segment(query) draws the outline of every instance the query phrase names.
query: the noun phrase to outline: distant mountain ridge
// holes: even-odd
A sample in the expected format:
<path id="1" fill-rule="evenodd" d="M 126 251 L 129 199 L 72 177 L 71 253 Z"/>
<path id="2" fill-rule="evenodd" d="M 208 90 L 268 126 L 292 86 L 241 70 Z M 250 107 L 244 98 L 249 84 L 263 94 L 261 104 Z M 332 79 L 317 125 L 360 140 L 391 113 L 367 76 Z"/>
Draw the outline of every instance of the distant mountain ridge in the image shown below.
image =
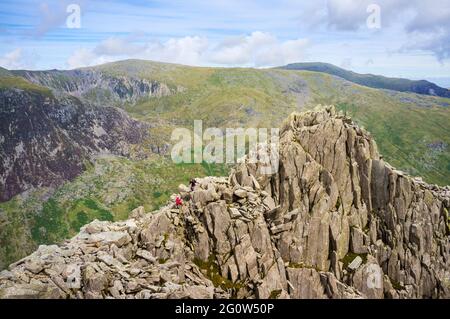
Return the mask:
<path id="1" fill-rule="evenodd" d="M 11 74 L 8 70 L 1 67 L 0 68 L 0 76 L 10 76 Z"/>
<path id="2" fill-rule="evenodd" d="M 295 63 L 280 67 L 281 69 L 292 70 L 298 70 L 320 72 L 329 74 L 340 77 L 348 81 L 373 88 L 386 89 L 403 92 L 411 92 L 419 94 L 429 95 L 450 98 L 450 90 L 446 89 L 426 80 L 412 80 L 401 78 L 392 78 L 379 75 L 367 74 L 361 74 L 343 69 L 328 63 L 313 62 L 311 63 Z"/>

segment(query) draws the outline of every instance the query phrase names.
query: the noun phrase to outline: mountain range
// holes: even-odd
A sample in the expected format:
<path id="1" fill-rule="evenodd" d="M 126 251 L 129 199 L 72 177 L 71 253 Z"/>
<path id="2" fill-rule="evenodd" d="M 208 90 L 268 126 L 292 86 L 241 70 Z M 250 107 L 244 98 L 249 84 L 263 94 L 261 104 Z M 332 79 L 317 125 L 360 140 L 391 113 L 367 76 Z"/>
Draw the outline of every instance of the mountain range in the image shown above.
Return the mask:
<path id="1" fill-rule="evenodd" d="M 450 184 L 450 135 L 447 129 L 450 118 L 450 99 L 422 90 L 425 86 L 395 85 L 384 78 L 365 84 L 350 80 L 326 70 L 296 70 L 289 66 L 272 69 L 194 67 L 138 60 L 128 60 L 72 70 L 26 71 L 0 70 L 0 201 L 0 269 L 35 250 L 38 245 L 57 243 L 76 234 L 82 226 L 95 219 L 114 221 L 126 219 L 130 211 L 142 204 L 146 212 L 155 210 L 165 204 L 180 183 L 187 183 L 191 178 L 212 175 L 226 176 L 230 171 L 230 165 L 192 164 L 174 164 L 169 157 L 171 131 L 178 127 L 192 128 L 194 120 L 203 120 L 203 127 L 277 127 L 293 112 L 310 110 L 318 104 L 334 104 L 338 110 L 353 118 L 357 124 L 372 133 L 380 151 L 386 160 L 409 175 L 422 176 L 427 182 L 442 185 Z M 373 88 L 371 83 L 387 82 L 382 88 Z M 411 87 L 420 89 L 413 94 Z"/>
<path id="2" fill-rule="evenodd" d="M 280 67 L 289 70 L 303 70 L 327 73 L 361 85 L 374 88 L 385 89 L 403 92 L 411 92 L 420 94 L 440 96 L 450 98 L 450 89 L 440 87 L 426 80 L 412 80 L 401 78 L 393 78 L 370 74 L 361 74 L 346 70 L 327 63 L 319 63 L 295 63 Z"/>

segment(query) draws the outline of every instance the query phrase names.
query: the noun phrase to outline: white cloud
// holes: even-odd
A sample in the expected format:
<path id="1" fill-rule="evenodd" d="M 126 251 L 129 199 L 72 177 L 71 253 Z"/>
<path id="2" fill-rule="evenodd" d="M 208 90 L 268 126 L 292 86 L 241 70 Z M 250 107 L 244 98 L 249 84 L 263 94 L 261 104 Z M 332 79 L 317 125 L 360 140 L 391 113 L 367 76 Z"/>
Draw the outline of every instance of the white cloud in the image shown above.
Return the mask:
<path id="1" fill-rule="evenodd" d="M 303 59 L 304 52 L 308 44 L 308 40 L 304 39 L 281 41 L 271 34 L 257 31 L 245 36 L 235 37 L 226 39 L 216 46 L 210 56 L 210 61 L 217 64 L 226 65 L 254 66 L 259 67 L 276 66 L 299 61 Z"/>
<path id="2" fill-rule="evenodd" d="M 38 56 L 27 54 L 25 54 L 23 48 L 18 48 L 6 53 L 0 57 L 0 66 L 10 70 L 17 69 L 26 69 L 33 68 L 34 64 L 37 60 Z"/>
<path id="3" fill-rule="evenodd" d="M 187 64 L 190 65 L 203 65 L 209 48 L 209 42 L 206 38 L 195 36 L 194 37 L 188 36 L 187 37 L 177 38 L 173 38 L 166 41 L 165 42 L 155 41 L 148 43 L 145 52 L 138 57 L 154 60 L 166 62 Z"/>
<path id="4" fill-rule="evenodd" d="M 432 1 L 426 3 L 422 2 L 417 3 L 416 12 L 414 17 L 406 26 L 406 31 L 412 35 L 411 39 L 401 48 L 404 50 L 412 49 L 429 51 L 433 52 L 439 61 L 443 61 L 450 58 L 450 1 L 445 2 L 432 0 Z"/>
<path id="5" fill-rule="evenodd" d="M 69 58 L 67 62 L 67 64 L 70 69 L 82 67 L 89 66 L 93 65 L 99 62 L 100 57 L 99 57 L 93 52 L 87 49 L 83 48 L 76 50 Z"/>
<path id="6" fill-rule="evenodd" d="M 327 3 L 328 25 L 333 28 L 340 30 L 356 30 L 365 20 L 367 16 L 366 9 L 368 4 L 371 4 L 366 0 L 361 1 L 359 0 L 329 0 Z"/>
<path id="7" fill-rule="evenodd" d="M 370 59 L 367 59 L 364 63 L 365 66 L 369 66 L 374 64 L 374 60 L 372 58 L 368 58 Z"/>
<path id="8" fill-rule="evenodd" d="M 117 56 L 130 54 L 129 55 L 135 54 L 144 50 L 145 50 L 145 46 L 138 45 L 133 43 L 133 38 L 131 37 L 122 38 L 114 36 L 107 39 L 102 42 L 94 48 L 94 53 L 98 55 L 104 55 Z"/>
<path id="9" fill-rule="evenodd" d="M 443 28 L 450 28 L 450 1 L 434 0 L 429 0 L 427 1 L 416 1 L 415 6 L 415 14 L 413 18 L 406 25 L 406 30 L 410 32 L 418 31 L 425 32 L 439 31 Z"/>
<path id="10" fill-rule="evenodd" d="M 68 59 L 67 64 L 70 68 L 92 65 L 111 61 L 115 59 L 136 58 L 191 65 L 251 66 L 259 67 L 280 65 L 300 61 L 309 42 L 305 39 L 281 41 L 271 34 L 256 31 L 250 34 L 237 37 L 229 37 L 218 43 L 215 43 L 204 37 L 192 36 L 173 38 L 163 41 L 154 41 L 144 42 L 138 37 L 126 37 L 122 38 L 114 37 L 106 39 L 90 50 L 85 48 L 79 49 Z"/>
<path id="11" fill-rule="evenodd" d="M 340 66 L 345 69 L 351 69 L 353 64 L 353 62 L 352 58 L 346 58 L 341 61 L 341 65 Z"/>
<path id="12" fill-rule="evenodd" d="M 409 39 L 406 44 L 402 45 L 399 51 L 404 52 L 415 50 L 429 51 L 433 53 L 440 62 L 444 62 L 445 60 L 450 59 L 450 30 L 446 29 L 442 29 L 434 32 L 423 32 L 415 31 L 411 34 L 414 36 Z"/>
<path id="13" fill-rule="evenodd" d="M 269 34 L 260 32 L 253 32 L 251 35 L 235 37 L 231 37 L 224 40 L 215 47 L 211 55 L 212 62 L 227 65 L 239 65 L 248 64 L 253 61 L 256 65 L 255 59 L 260 59 L 261 51 L 266 51 L 267 48 L 275 45 L 277 41 L 275 37 Z"/>
<path id="14" fill-rule="evenodd" d="M 389 33 L 388 29 L 394 25 L 399 27 L 393 32 L 401 32 L 398 36 L 409 39 L 404 43 L 400 44 L 402 53 L 409 50 L 418 50 L 427 51 L 433 53 L 438 60 L 442 61 L 450 58 L 450 1 L 446 0 L 429 0 L 425 1 L 419 0 L 327 0 L 326 23 L 330 28 L 343 31 L 354 31 L 359 30 L 365 27 L 368 15 L 367 8 L 372 3 L 379 5 L 381 18 L 381 29 Z"/>
<path id="15" fill-rule="evenodd" d="M 75 4 L 81 7 L 81 13 L 83 13 L 86 6 L 86 0 L 79 0 L 75 1 L 71 0 L 47 0 L 36 5 L 37 12 L 36 13 L 39 18 L 39 22 L 28 34 L 39 37 L 44 35 L 50 31 L 54 29 L 65 25 L 68 15 L 67 9 L 70 4 Z"/>
<path id="16" fill-rule="evenodd" d="M 372 11 L 368 10 L 373 3 L 380 8 L 382 27 L 386 27 L 399 22 L 404 24 L 404 18 L 413 12 L 417 6 L 417 2 L 421 2 L 421 0 L 327 0 L 327 7 L 326 18 L 325 20 L 329 27 L 339 30 L 354 31 L 358 29 L 366 27 L 367 18 L 371 15 Z"/>

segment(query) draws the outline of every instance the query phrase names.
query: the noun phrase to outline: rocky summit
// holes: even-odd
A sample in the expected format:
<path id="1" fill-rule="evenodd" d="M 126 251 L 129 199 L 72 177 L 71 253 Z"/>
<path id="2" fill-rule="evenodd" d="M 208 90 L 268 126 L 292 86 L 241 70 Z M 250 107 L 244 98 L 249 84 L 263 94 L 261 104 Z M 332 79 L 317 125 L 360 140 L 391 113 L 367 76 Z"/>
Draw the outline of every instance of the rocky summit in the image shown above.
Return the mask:
<path id="1" fill-rule="evenodd" d="M 371 136 L 345 116 L 336 113 L 332 106 L 319 110 L 292 114 L 284 123 L 280 132 L 279 171 L 271 175 L 260 174 L 259 165 L 245 161 L 237 166 L 229 177 L 209 177 L 198 179 L 192 187 L 181 185 L 168 204 L 156 212 L 146 213 L 142 207 L 135 209 L 128 220 L 120 222 L 95 221 L 83 227 L 78 235 L 58 246 L 42 246 L 33 254 L 13 264 L 0 274 L 0 298 L 450 298 L 450 230 L 449 226 L 450 188 L 430 185 L 402 173 L 383 161 Z"/>

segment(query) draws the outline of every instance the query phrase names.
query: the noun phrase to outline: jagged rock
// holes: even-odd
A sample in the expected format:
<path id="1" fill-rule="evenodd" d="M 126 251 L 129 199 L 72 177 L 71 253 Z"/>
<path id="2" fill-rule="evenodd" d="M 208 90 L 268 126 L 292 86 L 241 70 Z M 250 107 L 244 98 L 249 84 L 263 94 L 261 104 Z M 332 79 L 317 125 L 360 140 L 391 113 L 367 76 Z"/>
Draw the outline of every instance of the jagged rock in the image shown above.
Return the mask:
<path id="1" fill-rule="evenodd" d="M 353 286 L 364 295 L 368 298 L 374 299 L 378 299 L 383 298 L 384 294 L 383 277 L 383 272 L 381 268 L 374 257 L 369 256 L 368 262 L 361 267 L 357 269 L 352 279 Z"/>
<path id="2" fill-rule="evenodd" d="M 32 260 L 27 260 L 27 262 L 25 262 L 25 269 L 35 274 L 37 274 L 40 272 L 44 269 L 44 264 L 42 261 L 34 259 L 30 259 Z"/>
<path id="3" fill-rule="evenodd" d="M 156 262 L 156 258 L 149 252 L 141 249 L 136 252 L 136 255 L 143 258 L 148 261 L 152 263 Z"/>
<path id="4" fill-rule="evenodd" d="M 197 285 L 195 286 L 190 286 L 184 287 L 184 292 L 189 298 L 196 299 L 212 299 L 213 297 L 214 291 L 214 287 L 208 287 Z"/>
<path id="5" fill-rule="evenodd" d="M 265 197 L 262 203 L 269 209 L 267 210 L 272 210 L 276 207 L 274 199 L 270 196 L 266 196 L 268 197 Z"/>
<path id="6" fill-rule="evenodd" d="M 52 299 L 63 298 L 63 294 L 61 293 L 59 288 L 54 285 L 42 283 L 38 282 L 27 284 L 17 284 L 0 291 L 0 299 Z"/>
<path id="7" fill-rule="evenodd" d="M 233 202 L 233 190 L 228 188 L 227 188 L 223 190 L 222 191 L 222 199 L 226 201 L 227 204 L 229 204 Z"/>
<path id="8" fill-rule="evenodd" d="M 292 298 L 299 299 L 321 299 L 326 297 L 325 293 L 324 288 L 321 283 L 320 274 L 313 269 L 303 268 L 287 268 L 287 275 L 288 279 L 292 286 L 289 291 Z"/>
<path id="9" fill-rule="evenodd" d="M 179 186 L 184 199 L 183 206 L 175 207 L 175 193 L 167 205 L 153 214 L 145 214 L 142 207 L 134 210 L 130 220 L 115 223 L 95 221 L 83 227 L 78 235 L 59 246 L 42 246 L 33 254 L 10 266 L 9 271 L 0 272 L 0 298 L 304 298 L 450 298 L 450 249 L 448 219 L 450 190 L 425 183 L 395 170 L 382 159 L 370 135 L 339 114 L 331 106 L 321 110 L 291 115 L 282 126 L 279 149 L 279 170 L 268 175 L 262 173 L 258 163 L 251 163 L 244 159 L 227 179 L 210 177 L 196 179 L 194 190 Z"/>
<path id="10" fill-rule="evenodd" d="M 87 237 L 87 242 L 90 243 L 106 244 L 107 245 L 114 244 L 118 247 L 120 247 L 130 242 L 131 241 L 131 237 L 127 232 L 123 232 L 105 231 L 107 232 L 96 233 L 92 235 Z"/>
<path id="11" fill-rule="evenodd" d="M 236 189 L 234 192 L 235 195 L 240 198 L 246 198 L 248 195 L 247 191 L 243 189 Z"/>
<path id="12" fill-rule="evenodd" d="M 178 190 L 182 195 L 188 193 L 190 191 L 189 187 L 185 186 L 187 185 L 181 184 L 178 186 Z"/>
<path id="13" fill-rule="evenodd" d="M 231 218 L 238 218 L 242 216 L 242 215 L 237 208 L 231 207 L 230 206 L 229 210 Z"/>
<path id="14" fill-rule="evenodd" d="M 218 194 L 214 191 L 210 189 L 206 190 L 202 189 L 199 189 L 192 192 L 192 194 L 193 202 L 200 206 L 201 207 L 205 206 L 207 203 L 215 201 L 217 198 Z"/>
<path id="15" fill-rule="evenodd" d="M 129 215 L 130 218 L 135 218 L 133 219 L 142 218 L 145 214 L 145 210 L 143 206 L 140 206 L 138 207 L 132 211 Z"/>
<path id="16" fill-rule="evenodd" d="M 85 295 L 88 294 L 89 298 L 92 299 L 102 298 L 102 291 L 108 287 L 108 279 L 106 274 L 102 271 L 97 271 L 94 266 L 88 265 L 84 271 L 83 280 L 84 287 L 83 288 Z"/>
<path id="17" fill-rule="evenodd" d="M 365 245 L 367 235 L 364 234 L 363 231 L 358 228 L 352 226 L 351 231 L 350 250 L 356 254 L 360 254 L 367 253 L 367 248 Z"/>

